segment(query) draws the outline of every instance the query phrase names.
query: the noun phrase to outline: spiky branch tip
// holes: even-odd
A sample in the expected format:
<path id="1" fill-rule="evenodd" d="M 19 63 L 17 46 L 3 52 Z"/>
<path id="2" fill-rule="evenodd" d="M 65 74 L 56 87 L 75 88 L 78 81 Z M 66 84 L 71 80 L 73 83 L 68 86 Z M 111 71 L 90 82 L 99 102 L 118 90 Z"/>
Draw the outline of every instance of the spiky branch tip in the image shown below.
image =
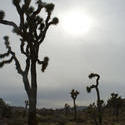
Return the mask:
<path id="1" fill-rule="evenodd" d="M 89 94 L 91 91 L 91 87 L 88 87 L 87 85 L 86 90 Z"/>
<path id="2" fill-rule="evenodd" d="M 49 59 L 49 57 L 44 57 L 44 60 L 42 62 L 42 66 L 41 71 L 44 72 L 48 65 Z"/>
<path id="3" fill-rule="evenodd" d="M 101 77 L 96 73 L 90 73 L 88 77 L 90 78 L 88 79 L 92 79 L 94 77 Z"/>
<path id="4" fill-rule="evenodd" d="M 16 5 L 20 3 L 22 1 L 20 0 L 13 0 L 13 4 Z"/>
<path id="5" fill-rule="evenodd" d="M 49 3 L 51 4 L 46 4 L 45 9 L 46 7 L 46 12 L 49 13 L 50 13 L 54 10 L 54 6 L 55 7 L 53 3 Z"/>
<path id="6" fill-rule="evenodd" d="M 0 20 L 3 20 L 4 19 L 5 15 L 4 11 L 0 10 Z"/>
<path id="7" fill-rule="evenodd" d="M 51 22 L 51 24 L 57 25 L 59 23 L 59 19 L 56 17 L 54 17 Z"/>

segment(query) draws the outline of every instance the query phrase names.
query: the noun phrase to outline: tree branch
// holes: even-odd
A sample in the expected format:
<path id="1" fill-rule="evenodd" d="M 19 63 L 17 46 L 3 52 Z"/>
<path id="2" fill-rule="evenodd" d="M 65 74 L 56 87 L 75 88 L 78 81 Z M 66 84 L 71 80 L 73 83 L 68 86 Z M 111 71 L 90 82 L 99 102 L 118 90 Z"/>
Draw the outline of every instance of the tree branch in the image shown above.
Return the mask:
<path id="1" fill-rule="evenodd" d="M 98 87 L 95 85 L 91 85 L 90 88 L 92 89 Z"/>
<path id="2" fill-rule="evenodd" d="M 11 26 L 14 26 L 12 27 L 19 30 L 18 26 L 13 22 L 11 21 L 4 20 L 0 20 L 0 23 L 3 24 Z"/>
<path id="3" fill-rule="evenodd" d="M 24 73 L 23 76 L 23 80 L 25 89 L 28 95 L 29 97 L 31 93 L 31 89 L 30 84 L 28 79 L 27 74 Z"/>
<path id="4" fill-rule="evenodd" d="M 17 71 L 18 71 L 18 73 L 22 75 L 23 73 L 22 69 L 21 68 L 20 64 L 16 56 L 15 57 L 15 53 L 11 50 L 11 46 L 9 44 L 9 37 L 7 36 L 4 37 L 6 47 L 8 50 L 9 54 L 11 54 L 12 55 L 11 60 L 6 62 L 7 63 L 13 62 L 12 61 L 10 61 L 14 59 Z M 1 66 L 3 64 L 4 65 L 2 62 Z M 3 62 L 5 63 L 4 60 Z"/>
<path id="5" fill-rule="evenodd" d="M 39 42 L 40 45 L 44 40 L 46 35 L 46 33 L 49 27 L 52 25 L 55 25 L 58 24 L 59 21 L 58 18 L 55 17 L 55 18 L 53 18 L 53 20 L 50 21 L 51 13 L 50 14 L 48 14 L 47 18 L 46 18 L 46 20 L 45 20 L 45 28 L 44 28 L 44 31 L 41 31 L 40 35 L 38 36 L 39 39 L 41 40 Z M 49 22 L 50 21 L 50 22 Z M 40 39 L 41 38 L 41 39 Z"/>
<path id="6" fill-rule="evenodd" d="M 20 26 L 22 27 L 24 24 L 24 13 L 21 7 L 20 8 L 20 4 L 17 0 L 13 0 L 13 2 L 15 6 L 20 17 Z"/>
<path id="7" fill-rule="evenodd" d="M 22 69 L 21 68 L 20 64 L 16 56 L 15 57 L 15 53 L 11 54 L 13 55 L 13 58 L 15 62 L 16 68 L 18 73 L 22 75 L 23 73 Z"/>
<path id="8" fill-rule="evenodd" d="M 36 15 L 39 14 L 41 10 L 43 7 L 40 5 L 38 5 L 38 7 L 36 11 L 32 13 L 34 14 L 32 15 Z"/>
<path id="9" fill-rule="evenodd" d="M 41 68 L 42 72 L 44 72 L 48 65 L 49 59 L 48 57 L 44 57 L 44 60 L 42 61 L 41 62 L 38 58 L 37 60 L 38 64 L 42 65 Z"/>
<path id="10" fill-rule="evenodd" d="M 31 0 L 24 0 L 25 4 L 25 8 L 28 8 L 31 2 Z"/>
<path id="11" fill-rule="evenodd" d="M 24 39 L 20 39 L 21 41 L 20 49 L 22 54 L 23 54 L 27 57 L 31 56 L 29 54 L 29 46 L 27 42 L 26 50 L 24 50 L 25 42 L 25 40 Z"/>
<path id="12" fill-rule="evenodd" d="M 37 60 L 38 64 L 41 64 L 39 65 L 43 64 L 43 61 L 40 61 L 38 58 Z"/>
<path id="13" fill-rule="evenodd" d="M 7 60 L 0 62 L 0 68 L 4 66 L 6 64 L 10 64 L 14 58 L 12 57 L 8 60 Z"/>
<path id="14" fill-rule="evenodd" d="M 25 44 L 23 39 L 20 39 L 21 41 L 20 49 L 22 54 L 27 55 L 25 51 L 24 50 L 24 46 Z"/>
<path id="15" fill-rule="evenodd" d="M 28 57 L 26 60 L 26 66 L 24 71 L 27 75 L 28 74 L 30 66 L 30 59 Z"/>
<path id="16" fill-rule="evenodd" d="M 0 53 L 0 58 L 5 58 L 3 57 L 9 56 L 10 52 L 9 54 L 9 50 L 7 53 L 1 54 Z"/>

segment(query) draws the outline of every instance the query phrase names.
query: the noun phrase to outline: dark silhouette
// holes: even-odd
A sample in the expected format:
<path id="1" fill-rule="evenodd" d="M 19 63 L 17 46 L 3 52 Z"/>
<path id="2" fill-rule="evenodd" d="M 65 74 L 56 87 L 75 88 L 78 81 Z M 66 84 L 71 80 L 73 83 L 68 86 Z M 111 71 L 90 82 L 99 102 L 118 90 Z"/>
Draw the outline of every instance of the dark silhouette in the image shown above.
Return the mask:
<path id="1" fill-rule="evenodd" d="M 70 105 L 66 103 L 64 107 L 65 113 L 66 117 L 70 111 Z"/>
<path id="2" fill-rule="evenodd" d="M 95 73 L 91 73 L 88 77 L 90 78 L 88 79 L 91 79 L 95 77 L 96 77 L 96 85 L 92 84 L 92 85 L 86 88 L 88 93 L 90 93 L 93 88 L 96 90 L 97 96 L 97 102 L 98 116 L 98 125 L 102 125 L 102 102 L 100 98 L 100 94 L 98 86 L 99 84 L 100 75 L 99 75 Z"/>
<path id="3" fill-rule="evenodd" d="M 15 53 L 11 48 L 10 44 L 9 43 L 9 37 L 7 36 L 4 37 L 5 43 L 5 45 L 7 49 L 7 53 L 1 54 L 0 55 L 0 59 L 7 57 L 11 57 L 8 59 L 4 60 L 0 62 L 0 67 L 4 66 L 3 65 L 11 63 L 13 60 L 15 63 L 17 72 L 22 76 L 23 81 L 26 92 L 28 96 L 29 106 L 28 124 L 31 125 L 37 125 L 36 118 L 36 114 L 37 94 L 37 79 L 36 64 L 38 63 L 42 68 L 41 67 L 42 72 L 44 72 L 48 64 L 49 58 L 47 57 L 45 57 L 43 61 L 40 61 L 39 56 L 39 50 L 40 46 L 43 42 L 45 38 L 48 28 L 52 25 L 56 25 L 58 22 L 58 18 L 54 17 L 55 18 L 51 18 L 52 11 L 54 10 L 54 4 L 50 3 L 46 3 L 41 1 L 42 0 L 36 0 L 36 9 L 33 8 L 30 4 L 31 4 L 31 0 L 24 0 L 24 2 L 23 2 L 20 0 L 13 0 L 13 5 L 15 6 L 19 16 L 20 20 L 19 25 L 12 21 L 5 20 L 4 17 L 5 16 L 4 11 L 0 11 L 0 24 L 8 25 L 13 27 L 13 32 L 17 34 L 20 38 L 21 43 L 20 46 L 21 53 L 26 57 L 25 66 L 24 70 L 22 69 L 19 61 Z M 40 13 L 44 8 L 47 15 L 44 18 L 40 17 Z M 31 74 L 31 82 L 30 79 L 28 77 L 29 73 Z"/>
<path id="4" fill-rule="evenodd" d="M 108 99 L 107 103 L 107 107 L 108 107 L 112 108 L 113 112 L 113 116 L 114 114 L 115 116 L 118 121 L 119 113 L 119 112 L 122 107 L 123 103 L 123 99 L 116 93 L 111 93 L 111 97 Z"/>
<path id="5" fill-rule="evenodd" d="M 98 125 L 97 118 L 97 105 L 96 107 L 95 103 L 93 103 L 89 105 L 87 110 L 89 115 L 92 120 L 93 118 L 94 123 L 96 124 L 94 125 Z"/>
<path id="6" fill-rule="evenodd" d="M 7 104 L 5 102 L 1 97 L 0 99 L 0 119 L 1 117 L 4 118 L 9 118 L 11 115 L 11 107 Z"/>
<path id="7" fill-rule="evenodd" d="M 77 97 L 79 93 L 77 90 L 72 89 L 71 93 L 70 93 L 73 100 L 74 110 L 74 119 L 76 122 L 77 118 L 77 111 L 76 102 L 75 102 Z"/>
<path id="8" fill-rule="evenodd" d="M 27 113 L 27 111 L 29 104 L 28 100 L 25 100 L 25 108 L 24 112 L 23 117 L 25 117 Z"/>

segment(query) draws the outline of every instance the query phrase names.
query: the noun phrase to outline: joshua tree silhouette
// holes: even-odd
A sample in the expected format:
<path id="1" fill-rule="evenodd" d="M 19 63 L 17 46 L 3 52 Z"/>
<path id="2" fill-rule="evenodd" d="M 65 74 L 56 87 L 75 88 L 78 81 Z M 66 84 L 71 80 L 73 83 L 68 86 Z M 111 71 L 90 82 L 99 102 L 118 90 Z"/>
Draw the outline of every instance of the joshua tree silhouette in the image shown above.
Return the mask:
<path id="1" fill-rule="evenodd" d="M 99 75 L 95 73 L 91 73 L 88 77 L 90 78 L 88 79 L 91 79 L 95 77 L 96 77 L 96 85 L 92 84 L 92 85 L 88 87 L 87 85 L 87 89 L 86 87 L 88 93 L 90 93 L 93 88 L 96 90 L 97 96 L 97 102 L 98 116 L 98 125 L 102 125 L 102 107 L 101 109 L 102 105 L 101 107 L 102 103 L 102 102 L 100 98 L 100 94 L 98 86 L 99 84 L 100 75 Z"/>
<path id="2" fill-rule="evenodd" d="M 111 97 L 109 98 L 107 102 L 107 106 L 111 108 L 112 106 L 113 112 L 113 116 L 114 114 L 117 120 L 118 120 L 120 108 L 122 107 L 123 103 L 123 101 L 121 97 L 116 93 L 111 93 Z"/>
<path id="3" fill-rule="evenodd" d="M 26 115 L 29 104 L 29 101 L 27 100 L 25 100 L 25 108 L 23 116 L 24 118 L 25 116 Z"/>
<path id="4" fill-rule="evenodd" d="M 72 89 L 71 93 L 70 93 L 73 100 L 74 110 L 74 119 L 76 122 L 77 116 L 77 110 L 76 103 L 76 99 L 79 93 L 77 90 Z"/>
<path id="5" fill-rule="evenodd" d="M 8 25 L 13 27 L 13 32 L 17 34 L 20 38 L 21 43 L 20 45 L 20 49 L 21 53 L 26 57 L 25 63 L 24 61 L 25 66 L 24 70 L 23 70 L 19 60 L 16 55 L 16 53 L 12 50 L 10 45 L 9 42 L 9 37 L 7 36 L 4 37 L 5 43 L 6 49 L 7 47 L 7 52 L 3 54 L 0 54 L 0 59 L 7 57 L 10 58 L 0 62 L 0 67 L 4 66 L 3 65 L 11 63 L 13 60 L 15 63 L 17 72 L 22 76 L 23 81 L 26 92 L 28 96 L 29 106 L 28 124 L 31 125 L 37 125 L 36 118 L 36 114 L 37 94 L 37 79 L 36 64 L 38 63 L 42 68 L 42 72 L 44 72 L 48 64 L 49 58 L 45 56 L 43 61 L 40 61 L 39 56 L 39 50 L 40 46 L 43 42 L 46 36 L 47 31 L 51 25 L 56 25 L 58 22 L 58 18 L 54 17 L 55 18 L 51 18 L 52 12 L 54 9 L 54 5 L 55 4 L 42 2 L 41 0 L 36 0 L 36 9 L 34 9 L 31 5 L 31 0 L 11 0 L 13 1 L 13 5 L 15 6 L 19 16 L 20 20 L 19 24 L 14 23 L 16 22 L 5 20 L 4 18 L 5 16 L 4 11 L 0 11 L 0 24 Z M 44 18 L 40 17 L 40 11 L 44 9 L 45 9 L 46 15 Z M 31 81 L 28 76 L 30 72 L 31 76 Z"/>
<path id="6" fill-rule="evenodd" d="M 66 117 L 70 111 L 70 105 L 66 103 L 64 106 L 65 113 Z"/>

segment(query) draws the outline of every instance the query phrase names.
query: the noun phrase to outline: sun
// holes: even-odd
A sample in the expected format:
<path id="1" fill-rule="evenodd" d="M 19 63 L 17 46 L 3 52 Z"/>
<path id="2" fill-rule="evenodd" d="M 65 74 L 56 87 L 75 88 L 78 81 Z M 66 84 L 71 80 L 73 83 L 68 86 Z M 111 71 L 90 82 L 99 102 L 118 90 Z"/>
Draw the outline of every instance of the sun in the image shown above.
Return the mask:
<path id="1" fill-rule="evenodd" d="M 62 20 L 62 27 L 65 32 L 73 36 L 80 36 L 85 34 L 89 32 L 93 24 L 93 19 L 89 16 L 80 10 L 70 10 L 70 11 L 65 13 L 64 15 L 63 13 Z"/>

